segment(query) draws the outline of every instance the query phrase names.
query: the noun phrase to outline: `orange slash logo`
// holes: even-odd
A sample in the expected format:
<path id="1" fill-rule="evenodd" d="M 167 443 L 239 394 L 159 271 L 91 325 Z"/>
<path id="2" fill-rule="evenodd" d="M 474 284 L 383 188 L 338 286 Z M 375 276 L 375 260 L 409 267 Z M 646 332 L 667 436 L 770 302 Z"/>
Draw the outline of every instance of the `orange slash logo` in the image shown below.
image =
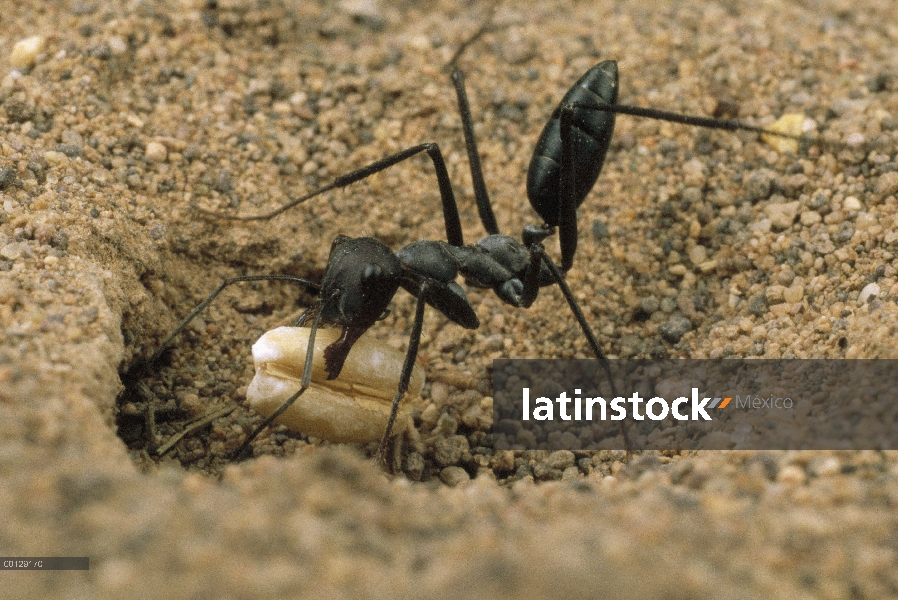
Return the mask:
<path id="1" fill-rule="evenodd" d="M 717 408 L 721 409 L 725 408 L 732 399 L 730 396 L 725 398 L 714 398 L 709 408 Z"/>

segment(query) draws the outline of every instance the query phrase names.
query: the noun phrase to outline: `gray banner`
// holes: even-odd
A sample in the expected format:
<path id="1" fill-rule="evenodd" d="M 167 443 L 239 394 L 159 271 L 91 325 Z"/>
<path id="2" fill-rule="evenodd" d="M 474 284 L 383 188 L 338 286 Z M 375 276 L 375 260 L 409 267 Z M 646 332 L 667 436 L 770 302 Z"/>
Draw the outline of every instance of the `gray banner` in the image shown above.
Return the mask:
<path id="1" fill-rule="evenodd" d="M 622 427 L 626 428 L 630 450 L 737 449 L 898 449 L 898 361 L 880 360 L 615 360 L 610 362 L 616 393 L 612 389 L 606 372 L 596 360 L 495 360 L 493 370 L 493 435 L 496 449 L 596 450 L 601 449 L 625 449 Z"/>

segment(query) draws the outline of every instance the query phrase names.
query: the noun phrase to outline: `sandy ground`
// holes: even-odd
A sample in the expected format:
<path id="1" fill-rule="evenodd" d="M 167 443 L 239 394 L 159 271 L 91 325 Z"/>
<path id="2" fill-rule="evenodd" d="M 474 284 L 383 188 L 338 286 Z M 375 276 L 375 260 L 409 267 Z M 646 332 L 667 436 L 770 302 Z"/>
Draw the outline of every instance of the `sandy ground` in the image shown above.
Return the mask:
<path id="1" fill-rule="evenodd" d="M 489 13 L 489 5 L 440 2 L 314 4 L 283 2 L 123 2 L 8 3 L 0 16 L 0 470 L 0 553 L 9 556 L 91 556 L 87 572 L 3 572 L 0 597 L 221 597 L 286 596 L 545 597 L 898 598 L 898 452 L 701 452 L 634 455 L 494 452 L 489 446 L 489 367 L 494 357 L 587 357 L 590 353 L 558 290 L 546 289 L 530 311 L 513 311 L 485 292 L 469 291 L 483 326 L 468 332 L 429 310 L 419 359 L 430 380 L 414 413 L 416 429 L 395 461 L 401 474 L 389 477 L 370 463 L 373 447 L 328 444 L 279 428 L 257 441 L 254 459 L 229 465 L 224 457 L 261 418 L 241 405 L 252 373 L 248 347 L 264 330 L 293 321 L 313 299 L 284 283 L 249 284 L 224 295 L 179 338 L 165 365 L 143 379 L 151 395 L 123 394 L 122 373 L 151 354 L 180 318 L 226 277 L 265 272 L 320 279 L 334 235 L 376 235 L 392 247 L 443 235 L 435 177 L 427 158 L 417 158 L 348 189 L 327 194 L 268 222 L 238 223 L 200 218 L 193 207 L 255 215 L 370 162 L 424 140 L 441 144 L 459 200 L 468 241 L 481 236 L 454 97 L 443 65 Z M 523 191 L 529 153 L 548 114 L 574 79 L 601 59 L 619 60 L 622 102 L 769 124 L 784 113 L 804 113 L 815 141 L 797 155 L 778 152 L 752 134 L 715 132 L 622 117 L 600 181 L 579 212 L 581 243 L 568 279 L 607 353 L 613 356 L 895 358 L 898 219 L 898 34 L 892 1 L 840 2 L 657 2 L 500 4 L 492 31 L 462 56 L 488 185 L 502 231 L 515 234 L 535 219 Z M 371 333 L 401 351 L 406 345 L 414 303 L 400 291 L 389 316 Z M 185 438 L 161 460 L 151 451 L 197 416 L 233 404 L 235 411 Z M 13 49 L 17 41 L 40 35 L 35 53 Z"/>

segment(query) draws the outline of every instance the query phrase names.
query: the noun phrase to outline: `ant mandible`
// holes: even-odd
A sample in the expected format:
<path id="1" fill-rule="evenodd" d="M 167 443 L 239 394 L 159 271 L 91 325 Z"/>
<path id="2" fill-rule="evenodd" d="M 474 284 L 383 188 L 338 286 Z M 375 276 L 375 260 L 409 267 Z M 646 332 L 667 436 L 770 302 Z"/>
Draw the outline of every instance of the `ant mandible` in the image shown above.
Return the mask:
<path id="1" fill-rule="evenodd" d="M 202 211 L 206 216 L 239 221 L 268 220 L 318 195 L 353 184 L 424 152 L 434 165 L 442 204 L 446 241 L 415 241 L 395 253 L 377 238 L 338 236 L 333 242 L 321 286 L 297 277 L 270 275 L 244 276 L 226 280 L 187 316 L 162 344 L 149 361 L 157 360 L 175 336 L 225 288 L 240 281 L 283 280 L 298 282 L 318 293 L 318 302 L 300 317 L 298 326 L 312 320 L 300 389 L 264 420 L 245 440 L 233 456 L 239 459 L 260 433 L 286 410 L 310 387 L 315 335 L 322 323 L 341 327 L 341 336 L 324 349 L 325 367 L 328 380 L 338 377 L 354 343 L 383 316 L 400 286 L 417 299 L 414 319 L 396 393 L 375 459 L 379 464 L 384 457 L 400 404 L 408 388 L 421 337 L 426 303 L 466 329 L 478 329 L 480 323 L 462 287 L 454 281 L 460 273 L 468 285 L 491 289 L 504 303 L 528 309 L 535 301 L 541 287 L 558 285 L 594 354 L 607 375 L 614 396 L 618 396 L 610 366 L 564 277 L 572 266 L 577 247 L 578 226 L 576 212 L 593 187 L 601 171 L 618 113 L 716 129 L 743 130 L 796 139 L 794 135 L 768 130 L 733 119 L 721 120 L 618 104 L 618 71 L 616 61 L 606 60 L 589 69 L 564 96 L 537 141 L 527 174 L 527 197 L 543 223 L 525 226 L 520 241 L 499 231 L 483 177 L 463 75 L 455 64 L 465 49 L 489 29 L 489 21 L 461 45 L 449 63 L 463 129 L 479 217 L 488 235 L 472 245 L 465 245 L 458 209 L 442 153 L 437 143 L 423 143 L 404 150 L 349 173 L 264 215 L 238 216 Z M 546 253 L 543 242 L 558 230 L 561 263 L 557 266 Z M 621 425 L 625 445 L 630 448 L 625 428 Z"/>

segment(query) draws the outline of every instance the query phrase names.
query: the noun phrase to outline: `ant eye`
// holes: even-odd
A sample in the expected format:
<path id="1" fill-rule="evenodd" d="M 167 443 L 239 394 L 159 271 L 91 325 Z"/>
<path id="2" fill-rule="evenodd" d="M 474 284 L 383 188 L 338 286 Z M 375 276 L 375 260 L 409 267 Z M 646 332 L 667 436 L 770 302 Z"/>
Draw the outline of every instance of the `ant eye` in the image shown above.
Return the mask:
<path id="1" fill-rule="evenodd" d="M 374 278 L 379 278 L 383 275 L 383 270 L 380 265 L 374 264 L 370 264 L 366 266 L 366 267 L 362 275 L 362 279 L 368 280 Z"/>

